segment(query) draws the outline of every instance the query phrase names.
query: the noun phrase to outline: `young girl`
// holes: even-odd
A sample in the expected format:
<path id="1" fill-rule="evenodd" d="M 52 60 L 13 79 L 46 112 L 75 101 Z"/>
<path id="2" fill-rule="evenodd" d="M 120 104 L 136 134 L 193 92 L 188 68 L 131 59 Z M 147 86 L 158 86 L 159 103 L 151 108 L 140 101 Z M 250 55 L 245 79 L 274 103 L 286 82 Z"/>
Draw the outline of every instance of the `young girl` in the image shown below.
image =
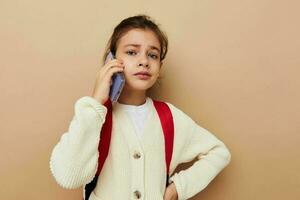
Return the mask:
<path id="1" fill-rule="evenodd" d="M 159 76 L 163 61 L 167 53 L 168 41 L 166 36 L 148 15 L 137 15 L 123 20 L 115 29 L 109 41 L 103 60 L 104 61 L 107 54 L 112 51 L 116 58 L 104 64 L 97 74 L 96 81 L 92 95 L 81 97 L 75 104 L 75 114 L 69 126 L 68 132 L 64 133 L 52 152 L 50 160 L 50 169 L 55 179 L 60 186 L 69 189 L 83 187 L 92 181 L 97 170 L 99 153 L 98 148 L 100 137 L 99 132 L 104 124 L 107 111 L 105 104 L 109 99 L 109 90 L 112 83 L 112 75 L 117 72 L 123 72 L 125 77 L 125 84 L 117 102 L 112 104 L 113 122 L 109 153 L 98 179 L 97 184 L 88 198 L 90 200 L 129 200 L 133 199 L 156 200 L 182 200 L 190 198 L 205 188 L 212 180 L 230 161 L 231 155 L 225 144 L 208 131 L 200 126 L 182 111 L 169 102 L 165 102 L 170 108 L 174 124 L 174 140 L 173 151 L 170 168 L 171 175 L 179 164 L 192 161 L 197 158 L 195 163 L 189 168 L 171 176 L 166 187 L 165 146 L 161 122 L 153 104 L 153 100 L 147 96 L 147 90 L 155 84 Z"/>

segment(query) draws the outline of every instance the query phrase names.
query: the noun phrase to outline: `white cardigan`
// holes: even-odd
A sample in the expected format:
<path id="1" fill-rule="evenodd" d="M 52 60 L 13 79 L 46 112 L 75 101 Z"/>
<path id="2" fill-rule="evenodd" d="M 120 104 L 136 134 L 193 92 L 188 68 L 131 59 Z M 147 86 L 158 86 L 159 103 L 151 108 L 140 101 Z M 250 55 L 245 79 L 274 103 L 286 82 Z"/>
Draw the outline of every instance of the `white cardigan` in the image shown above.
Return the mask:
<path id="1" fill-rule="evenodd" d="M 134 199 L 153 200 L 163 200 L 163 196 L 165 191 L 166 173 L 164 146 L 164 138 L 159 117 L 154 106 L 151 98 L 149 98 L 149 114 L 140 141 L 135 133 L 134 126 L 126 114 L 123 106 L 117 102 L 113 104 L 113 122 L 112 135 L 109 153 L 98 179 L 97 185 L 89 199 L 92 200 L 130 200 Z M 62 187 L 68 189 L 72 189 L 83 187 L 92 180 L 97 170 L 99 135 L 102 126 L 108 109 L 95 99 L 88 96 L 84 96 L 77 100 L 75 104 L 75 113 L 68 130 L 61 136 L 60 140 L 53 149 L 50 159 L 50 170 L 58 184 Z M 178 200 L 185 200 L 195 195 L 206 187 L 221 170 L 229 164 L 231 155 L 225 144 L 208 131 L 200 126 L 182 111 L 169 102 L 165 102 L 169 105 L 173 116 L 174 124 L 174 140 L 173 155 L 170 166 L 171 175 L 179 164 L 191 161 L 196 157 L 199 159 L 189 168 L 176 173 L 170 177 L 170 182 L 174 182 L 178 193 Z M 134 156 L 136 153 L 140 153 L 140 157 Z"/>

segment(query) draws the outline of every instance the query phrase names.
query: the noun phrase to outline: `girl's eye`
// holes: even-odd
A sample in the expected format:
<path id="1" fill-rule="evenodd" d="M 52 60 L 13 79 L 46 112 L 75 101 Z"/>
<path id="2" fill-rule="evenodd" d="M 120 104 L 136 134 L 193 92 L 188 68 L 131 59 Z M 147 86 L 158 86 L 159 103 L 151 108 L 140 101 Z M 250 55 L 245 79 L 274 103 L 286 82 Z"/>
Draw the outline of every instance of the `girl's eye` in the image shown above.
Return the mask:
<path id="1" fill-rule="evenodd" d="M 136 54 L 136 52 L 131 50 L 127 51 L 126 50 L 126 54 L 131 55 Z"/>
<path id="2" fill-rule="evenodd" d="M 154 54 L 150 54 L 151 58 L 156 59 L 158 58 L 158 56 Z"/>
<path id="3" fill-rule="evenodd" d="M 136 55 L 136 52 L 132 50 L 129 50 L 125 52 L 127 53 L 125 54 L 130 55 Z M 153 59 L 158 59 L 158 56 L 155 54 L 149 54 L 149 56 Z"/>

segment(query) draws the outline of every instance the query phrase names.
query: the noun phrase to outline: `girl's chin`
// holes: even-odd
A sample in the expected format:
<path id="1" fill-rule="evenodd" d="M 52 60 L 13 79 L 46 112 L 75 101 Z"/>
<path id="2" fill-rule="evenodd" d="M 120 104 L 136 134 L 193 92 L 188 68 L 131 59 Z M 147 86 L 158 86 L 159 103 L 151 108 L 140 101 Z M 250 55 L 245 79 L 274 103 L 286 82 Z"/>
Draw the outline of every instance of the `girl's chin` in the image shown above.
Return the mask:
<path id="1" fill-rule="evenodd" d="M 130 87 L 132 90 L 141 91 L 145 91 L 151 87 L 148 86 L 132 86 Z"/>
<path id="2" fill-rule="evenodd" d="M 123 87 L 126 87 L 127 89 L 141 91 L 145 91 L 150 88 L 151 88 L 152 85 L 148 82 L 149 83 L 134 82 L 136 83 L 133 83 L 129 85 L 129 84 Z"/>

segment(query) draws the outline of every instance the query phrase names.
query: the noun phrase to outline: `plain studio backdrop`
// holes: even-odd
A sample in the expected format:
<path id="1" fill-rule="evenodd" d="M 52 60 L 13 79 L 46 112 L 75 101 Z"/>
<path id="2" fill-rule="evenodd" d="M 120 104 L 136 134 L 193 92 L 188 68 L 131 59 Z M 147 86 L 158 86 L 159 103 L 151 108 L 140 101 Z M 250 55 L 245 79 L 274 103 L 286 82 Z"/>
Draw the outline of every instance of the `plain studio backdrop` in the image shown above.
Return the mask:
<path id="1" fill-rule="evenodd" d="M 81 199 L 82 189 L 67 190 L 60 187 L 51 175 L 49 167 L 50 153 L 61 136 L 67 129 L 74 113 L 74 104 L 77 99 L 86 95 L 91 95 L 97 71 L 101 66 L 101 60 L 105 46 L 115 26 L 124 18 L 138 14 L 147 14 L 153 17 L 167 34 L 170 42 L 169 51 L 163 66 L 163 76 L 160 83 L 151 90 L 152 97 L 173 103 L 193 118 L 198 124 L 212 132 L 227 145 L 232 154 L 231 163 L 202 191 L 191 199 L 212 200 L 263 200 L 300 199 L 300 150 L 299 146 L 300 134 L 300 78 L 299 1 L 255 0 L 239 0 L 217 1 L 213 0 L 161 1 L 156 0 L 148 1 L 141 0 L 129 1 L 84 1 L 56 0 L 48 1 L 26 0 L 0 0 L 0 124 L 0 154 L 0 199 L 15 200 L 19 199 L 44 200 L 68 200 Z"/>

